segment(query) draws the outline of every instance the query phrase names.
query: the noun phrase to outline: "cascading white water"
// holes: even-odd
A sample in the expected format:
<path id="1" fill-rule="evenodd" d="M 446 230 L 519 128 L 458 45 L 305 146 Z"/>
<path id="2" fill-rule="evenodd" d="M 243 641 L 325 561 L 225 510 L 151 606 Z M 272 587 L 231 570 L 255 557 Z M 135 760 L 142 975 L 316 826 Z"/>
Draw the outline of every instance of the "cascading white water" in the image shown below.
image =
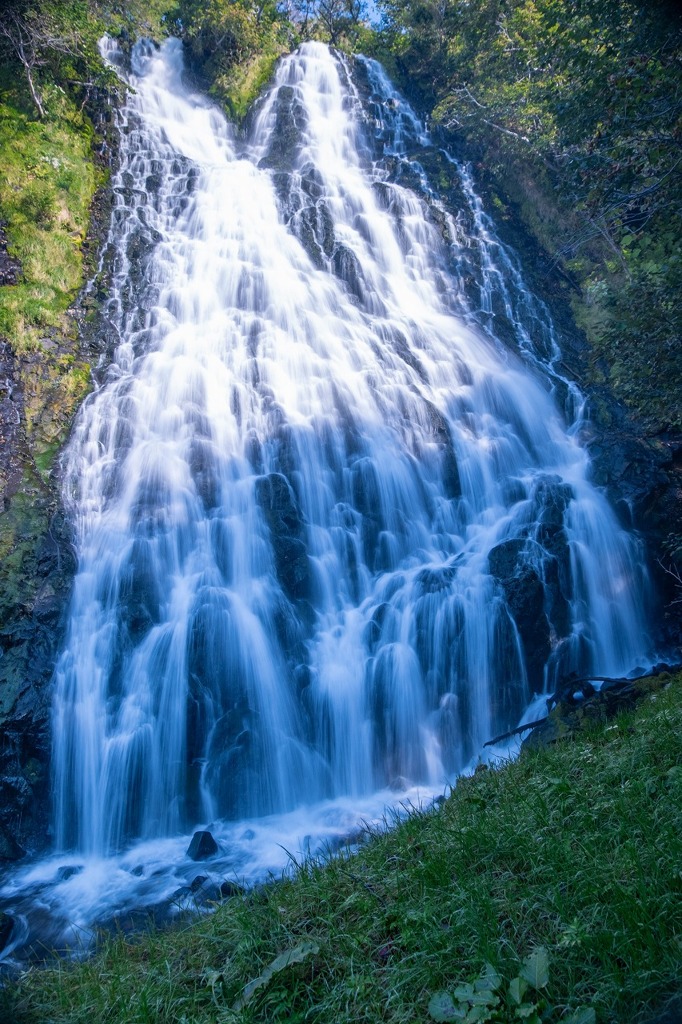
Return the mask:
<path id="1" fill-rule="evenodd" d="M 198 822 L 279 814 L 318 801 L 361 799 L 388 786 L 441 788 L 494 735 L 517 724 L 534 691 L 571 671 L 622 675 L 647 656 L 641 597 L 646 587 L 636 542 L 620 529 L 605 499 L 589 482 L 588 462 L 536 368 L 556 355 L 549 320 L 506 271 L 465 171 L 461 182 L 479 235 L 468 240 L 451 214 L 445 231 L 428 198 L 404 187 L 388 165 L 403 157 L 406 134 L 424 148 L 431 143 L 375 64 L 364 62 L 370 108 L 364 105 L 344 63 L 321 44 L 310 43 L 282 61 L 245 144 L 238 145 L 219 111 L 183 86 L 181 44 L 172 39 L 161 49 L 138 45 L 121 126 L 121 158 L 110 242 L 115 253 L 110 315 L 119 342 L 106 380 L 83 408 L 66 459 L 66 488 L 77 529 L 79 557 L 67 642 L 57 669 L 54 704 L 55 823 L 57 848 L 104 856 L 131 842 L 189 830 Z M 530 362 L 526 365 L 492 338 L 494 277 Z M 474 247 L 485 254 L 477 309 L 457 275 Z"/>

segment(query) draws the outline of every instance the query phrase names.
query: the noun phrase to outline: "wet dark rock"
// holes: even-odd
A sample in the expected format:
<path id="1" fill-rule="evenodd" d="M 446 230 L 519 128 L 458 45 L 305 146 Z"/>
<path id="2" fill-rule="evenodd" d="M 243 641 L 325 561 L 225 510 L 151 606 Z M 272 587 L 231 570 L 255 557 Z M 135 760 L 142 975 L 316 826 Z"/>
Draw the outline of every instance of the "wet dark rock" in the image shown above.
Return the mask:
<path id="1" fill-rule="evenodd" d="M 314 200 L 321 198 L 324 194 L 324 181 L 320 172 L 312 164 L 306 166 L 301 173 L 301 189 L 308 197 Z"/>
<path id="2" fill-rule="evenodd" d="M 382 181 L 372 182 L 372 190 L 377 200 L 378 206 L 382 209 L 386 211 L 390 210 L 395 200 L 395 189 L 388 183 Z"/>
<path id="3" fill-rule="evenodd" d="M 262 444 L 255 431 L 250 431 L 246 437 L 244 447 L 244 454 L 246 458 L 251 464 L 255 472 L 261 473 L 263 468 L 263 459 Z"/>
<path id="4" fill-rule="evenodd" d="M 219 889 L 221 898 L 224 900 L 230 899 L 238 896 L 242 896 L 246 891 L 243 886 L 229 880 L 225 880 L 220 883 Z"/>
<path id="5" fill-rule="evenodd" d="M 149 194 L 157 194 L 161 185 L 161 177 L 159 173 L 154 173 L 147 176 L 145 186 L 145 191 Z"/>
<path id="6" fill-rule="evenodd" d="M 308 205 L 291 216 L 290 226 L 300 241 L 314 265 L 321 269 L 326 269 L 334 250 L 335 237 L 333 223 L 325 202 L 321 200 L 312 205 Z"/>
<path id="7" fill-rule="evenodd" d="M 429 419 L 429 426 L 432 435 L 441 452 L 441 470 L 444 488 L 446 496 L 451 499 L 457 499 L 461 497 L 461 485 L 457 461 L 450 429 L 446 419 L 436 406 L 429 402 L 424 403 Z"/>
<path id="8" fill-rule="evenodd" d="M 357 257 L 351 249 L 344 245 L 339 245 L 334 252 L 332 259 L 332 272 L 343 281 L 349 294 L 359 301 L 363 300 L 365 289 L 365 281 L 361 266 Z"/>
<path id="9" fill-rule="evenodd" d="M 197 905 L 203 905 L 220 902 L 222 898 L 220 888 L 211 878 L 203 878 L 201 884 L 197 885 L 197 878 L 192 883 L 191 888 L 195 901 Z"/>
<path id="10" fill-rule="evenodd" d="M 556 558 L 550 557 L 543 560 L 542 567 L 543 580 L 545 588 L 545 610 L 558 639 L 562 639 L 568 636 L 572 628 L 570 604 L 568 594 L 568 589 L 565 584 L 561 569 L 562 563 Z"/>
<path id="11" fill-rule="evenodd" d="M 574 495 L 573 488 L 558 477 L 552 476 L 543 476 L 535 487 L 534 500 L 536 511 L 539 521 L 551 525 L 562 526 L 564 521 L 564 515 L 568 506 Z"/>
<path id="12" fill-rule="evenodd" d="M 395 793 L 405 792 L 410 786 L 409 780 L 402 776 L 397 776 L 390 781 L 388 788 Z"/>
<path id="13" fill-rule="evenodd" d="M 5 801 L 9 801 L 16 802 L 17 806 L 24 808 L 32 796 L 32 788 L 26 779 L 21 775 L 15 776 L 4 776 L 0 782 L 0 793 Z"/>
<path id="14" fill-rule="evenodd" d="M 387 604 L 382 604 L 377 607 L 365 628 L 363 635 L 363 640 L 371 653 L 374 652 L 381 636 L 382 628 L 389 605 Z"/>
<path id="15" fill-rule="evenodd" d="M 406 337 L 399 329 L 393 327 L 390 331 L 382 329 L 379 335 L 392 352 L 397 355 L 414 371 L 424 384 L 428 385 L 428 376 L 421 362 L 411 346 L 410 346 Z M 431 403 L 425 402 L 427 408 L 431 408 Z M 379 351 L 379 356 L 383 358 L 383 353 Z"/>
<path id="16" fill-rule="evenodd" d="M 557 477 L 544 477 L 536 486 L 532 495 L 533 513 L 536 523 L 535 540 L 557 561 L 556 570 L 559 575 L 559 581 L 564 597 L 568 596 L 570 589 L 570 553 L 567 534 L 564 524 L 566 510 L 574 495 L 572 488 Z"/>
<path id="17" fill-rule="evenodd" d="M 193 893 L 195 893 L 199 891 L 205 883 L 209 881 L 208 876 L 204 875 L 196 875 L 192 880 L 190 884 L 190 888 Z"/>
<path id="18" fill-rule="evenodd" d="M 490 714 L 493 731 L 498 732 L 506 728 L 510 723 L 518 721 L 527 705 L 533 688 L 539 689 L 544 673 L 544 663 L 534 660 L 535 650 L 528 650 L 521 635 L 521 653 L 519 649 L 519 638 L 515 633 L 522 634 L 519 625 L 513 619 L 509 605 L 496 616 L 494 627 L 495 672 L 496 684 L 491 694 L 490 705 Z M 529 685 L 525 685 L 523 669 L 524 664 Z"/>
<path id="19" fill-rule="evenodd" d="M 545 664 L 550 654 L 550 626 L 545 610 L 545 592 L 542 580 L 537 570 L 528 560 L 528 543 L 522 540 L 508 540 L 494 547 L 489 554 L 489 572 L 501 585 L 509 611 L 516 624 L 524 651 L 528 681 L 532 689 L 541 690 Z"/>
<path id="20" fill-rule="evenodd" d="M 271 531 L 279 535 L 285 533 L 296 536 L 301 533 L 303 526 L 302 514 L 299 508 L 292 490 L 285 476 L 279 473 L 273 473 L 259 478 L 255 483 L 256 499 L 263 512 Z"/>
<path id="21" fill-rule="evenodd" d="M 306 548 L 301 538 L 304 532 L 303 518 L 293 491 L 284 475 L 273 473 L 256 480 L 256 498 L 269 528 L 277 577 L 285 593 L 293 600 L 307 597 L 310 587 L 310 568 Z"/>
<path id="22" fill-rule="evenodd" d="M 261 160 L 259 166 L 278 171 L 289 170 L 294 166 L 301 144 L 301 129 L 305 124 L 305 112 L 296 99 L 294 88 L 286 85 L 280 87 L 274 104 L 274 127 L 268 152 Z"/>
<path id="23" fill-rule="evenodd" d="M 522 556 L 527 544 L 524 540 L 515 539 L 503 542 L 493 547 L 489 553 L 489 570 L 491 575 L 501 582 L 514 577 L 520 557 Z"/>
<path id="24" fill-rule="evenodd" d="M 50 584 L 46 583 L 41 590 L 35 600 L 33 606 L 33 615 L 36 621 L 42 626 L 56 626 L 63 611 L 63 600 L 55 592 Z"/>
<path id="25" fill-rule="evenodd" d="M 383 526 L 381 494 L 374 462 L 368 457 L 361 457 L 354 462 L 351 469 L 351 486 L 354 509 L 362 515 L 361 528 L 364 559 L 371 571 L 376 568 L 379 555 L 378 544 L 379 536 Z"/>
<path id="26" fill-rule="evenodd" d="M 213 509 L 219 504 L 219 483 L 217 473 L 217 459 L 211 441 L 203 438 L 195 438 L 191 444 L 189 459 L 189 468 L 198 494 L 207 512 Z"/>
<path id="27" fill-rule="evenodd" d="M 145 538 L 137 538 L 133 543 L 127 566 L 122 576 L 119 603 L 122 621 L 126 624 L 132 640 L 136 644 L 148 630 L 159 620 L 160 610 L 160 596 L 156 579 L 152 544 Z"/>
<path id="28" fill-rule="evenodd" d="M 65 881 L 79 874 L 83 871 L 83 865 L 66 865 L 59 869 L 56 876 L 58 881 Z"/>
<path id="29" fill-rule="evenodd" d="M 21 847 L 12 833 L 6 828 L 0 825 L 0 862 L 14 862 L 20 860 L 26 855 L 26 851 Z"/>
<path id="30" fill-rule="evenodd" d="M 50 704 L 48 687 L 53 672 L 61 637 L 62 617 L 66 601 L 65 588 L 66 578 L 47 563 L 39 569 L 36 559 L 35 540 L 30 534 L 16 543 L 0 570 L 0 856 L 11 861 L 22 856 L 27 848 L 35 849 L 45 844 L 47 830 L 49 731 Z M 11 563 L 16 554 L 23 555 L 24 574 L 18 579 L 12 576 Z M 7 512 L 0 526 L 1 532 L 8 518 Z"/>
<path id="31" fill-rule="evenodd" d="M 261 787 L 265 752 L 263 747 L 257 712 L 243 708 L 239 716 L 243 721 L 243 728 L 237 733 L 228 730 L 231 713 L 221 719 L 212 735 L 207 755 L 204 781 L 216 798 L 216 809 L 221 818 L 233 818 L 237 816 L 249 793 L 258 793 Z M 221 743 L 221 734 L 225 736 L 225 741 Z"/>
<path id="32" fill-rule="evenodd" d="M 150 255 L 153 250 L 155 245 L 160 239 L 158 232 L 150 233 L 142 229 L 136 229 L 128 236 L 126 253 L 131 265 L 131 273 L 138 275 L 141 273 L 141 265 Z"/>
<path id="33" fill-rule="evenodd" d="M 170 902 L 180 904 L 185 904 L 189 901 L 193 901 L 193 897 L 194 895 L 190 886 L 184 885 L 175 890 L 170 897 Z"/>
<path id="34" fill-rule="evenodd" d="M 450 565 L 436 568 L 430 567 L 419 571 L 416 577 L 416 580 L 423 594 L 433 594 L 440 593 L 449 589 L 452 582 L 455 579 L 457 571 L 456 567 Z"/>
<path id="35" fill-rule="evenodd" d="M 622 408 L 617 407 L 608 393 L 598 391 L 590 397 L 590 421 L 583 437 L 591 458 L 592 481 L 598 485 L 604 487 L 624 526 L 631 525 L 642 534 L 645 542 L 650 570 L 666 611 L 657 621 L 661 631 L 659 645 L 677 649 L 682 641 L 682 618 L 680 607 L 672 604 L 676 596 L 674 587 L 660 570 L 660 561 L 669 562 L 667 551 L 669 536 L 682 536 L 682 442 L 678 433 L 662 434 L 647 438 L 636 423 L 632 422 Z"/>
<path id="36" fill-rule="evenodd" d="M 220 850 L 210 831 L 195 831 L 187 851 L 187 856 L 194 861 L 205 860 L 215 855 Z"/>

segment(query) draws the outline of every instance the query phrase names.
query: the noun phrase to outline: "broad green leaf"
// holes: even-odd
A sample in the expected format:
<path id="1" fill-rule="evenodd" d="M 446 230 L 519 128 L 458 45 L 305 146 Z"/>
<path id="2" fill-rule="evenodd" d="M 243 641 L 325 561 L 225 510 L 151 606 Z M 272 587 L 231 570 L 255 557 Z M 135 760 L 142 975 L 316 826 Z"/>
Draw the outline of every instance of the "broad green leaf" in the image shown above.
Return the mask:
<path id="1" fill-rule="evenodd" d="M 499 988 L 503 980 L 501 976 L 492 965 L 486 963 L 484 969 L 479 977 L 474 983 L 474 991 L 483 991 L 485 990 L 494 991 Z"/>
<path id="2" fill-rule="evenodd" d="M 483 991 L 474 992 L 469 1001 L 472 1005 L 487 1006 L 496 1005 L 499 1001 L 498 997 L 491 991 L 487 990 L 481 990 Z"/>
<path id="3" fill-rule="evenodd" d="M 471 1001 L 474 995 L 474 985 L 467 983 L 459 985 L 455 990 L 454 993 L 455 998 L 461 1002 L 466 1001 Z"/>
<path id="4" fill-rule="evenodd" d="M 491 1008 L 483 1006 L 473 1006 L 468 1012 L 464 1020 L 464 1024 L 484 1024 L 484 1022 L 490 1021 L 492 1017 L 492 1012 Z"/>
<path id="5" fill-rule="evenodd" d="M 293 948 L 284 952 L 272 961 L 258 977 L 246 985 L 241 996 L 237 999 L 233 1006 L 233 1011 L 239 1011 L 249 1002 L 258 989 L 269 982 L 273 976 L 293 963 L 300 963 L 309 956 L 319 952 L 319 945 L 315 942 L 304 942 Z"/>
<path id="6" fill-rule="evenodd" d="M 525 1024 L 541 1024 L 540 1017 L 534 1005 L 527 1004 L 516 1009 L 516 1015 L 525 1021 Z M 525 1011 L 531 1011 L 528 1013 Z"/>
<path id="7" fill-rule="evenodd" d="M 524 995 L 528 988 L 528 983 L 522 976 L 517 976 L 510 981 L 509 988 L 509 994 L 513 1001 L 518 1005 L 522 1003 Z"/>
<path id="8" fill-rule="evenodd" d="M 449 993 L 441 991 L 434 994 L 429 1001 L 428 1011 L 431 1018 L 437 1022 L 460 1021 L 464 1020 L 466 1013 L 461 1007 L 456 1007 Z"/>
<path id="9" fill-rule="evenodd" d="M 546 986 L 549 980 L 549 964 L 547 950 L 543 947 L 539 947 L 524 959 L 522 967 L 520 971 L 520 976 L 526 980 L 533 989 L 538 990 Z"/>
<path id="10" fill-rule="evenodd" d="M 562 1020 L 562 1024 L 596 1024 L 596 1015 L 594 1009 L 590 1007 L 583 1007 L 578 1009 Z"/>

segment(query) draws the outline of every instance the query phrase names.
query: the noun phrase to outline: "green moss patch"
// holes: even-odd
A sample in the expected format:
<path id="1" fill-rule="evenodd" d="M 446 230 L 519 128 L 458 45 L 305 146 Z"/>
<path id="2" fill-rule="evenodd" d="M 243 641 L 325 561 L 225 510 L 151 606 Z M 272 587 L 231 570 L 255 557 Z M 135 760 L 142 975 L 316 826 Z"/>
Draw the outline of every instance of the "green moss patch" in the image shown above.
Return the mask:
<path id="1" fill-rule="evenodd" d="M 49 116 L 42 121 L 36 120 L 20 87 L 11 81 L 6 71 L 0 74 L 0 166 L 3 172 L 0 182 L 0 215 L 5 222 L 9 253 L 20 261 L 22 272 L 20 283 L 0 288 L 0 332 L 9 339 L 17 352 L 35 348 L 41 335 L 63 325 L 63 314 L 82 283 L 81 245 L 87 231 L 89 208 L 97 183 L 97 175 L 91 155 L 92 128 L 86 118 L 66 95 L 54 86 L 49 91 Z"/>

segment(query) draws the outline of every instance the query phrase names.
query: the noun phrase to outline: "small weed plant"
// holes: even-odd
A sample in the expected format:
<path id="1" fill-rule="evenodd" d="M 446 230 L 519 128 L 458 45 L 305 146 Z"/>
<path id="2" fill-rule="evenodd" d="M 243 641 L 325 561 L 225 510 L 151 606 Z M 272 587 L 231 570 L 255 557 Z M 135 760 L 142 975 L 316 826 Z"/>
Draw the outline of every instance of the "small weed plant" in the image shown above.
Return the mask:
<path id="1" fill-rule="evenodd" d="M 549 958 L 546 948 L 538 947 L 524 959 L 517 974 L 507 982 L 492 965 L 486 964 L 480 975 L 472 982 L 460 983 L 453 992 L 439 991 L 431 997 L 428 1008 L 430 1018 L 440 1024 L 444 1022 L 458 1022 L 462 1024 L 517 1024 L 520 1020 L 530 1024 L 559 1020 L 545 996 L 545 991 L 549 983 Z M 596 1016 L 593 1007 L 582 1007 L 561 1018 L 562 1024 L 595 1024 Z"/>

